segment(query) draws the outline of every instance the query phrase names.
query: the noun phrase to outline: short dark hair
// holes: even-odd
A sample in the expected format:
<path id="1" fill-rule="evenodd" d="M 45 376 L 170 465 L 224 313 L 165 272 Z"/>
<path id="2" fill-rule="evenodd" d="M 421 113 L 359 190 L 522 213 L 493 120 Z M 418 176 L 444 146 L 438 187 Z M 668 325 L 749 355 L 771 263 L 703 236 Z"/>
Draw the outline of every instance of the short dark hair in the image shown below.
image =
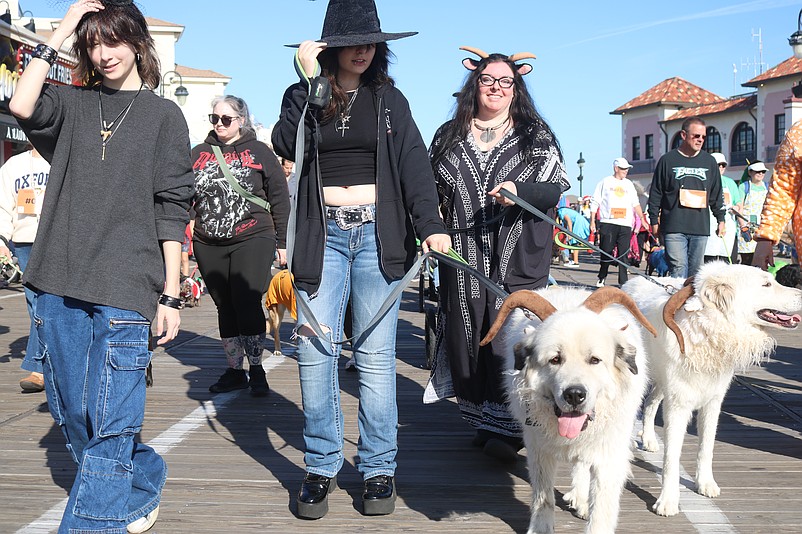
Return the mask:
<path id="1" fill-rule="evenodd" d="M 102 77 L 95 69 L 89 56 L 88 49 L 98 42 L 113 46 L 122 43 L 129 45 L 137 55 L 137 68 L 139 76 L 150 89 L 157 88 L 161 80 L 159 60 L 155 50 L 154 42 L 149 32 L 144 16 L 135 4 L 119 5 L 105 2 L 105 9 L 85 15 L 77 26 L 72 52 L 78 59 L 76 70 L 77 77 L 87 86 L 94 86 L 102 82 Z"/>
<path id="2" fill-rule="evenodd" d="M 687 119 L 682 123 L 681 131 L 682 130 L 687 132 L 689 127 L 693 124 L 698 124 L 702 126 L 707 126 L 704 120 L 698 117 L 691 117 Z"/>

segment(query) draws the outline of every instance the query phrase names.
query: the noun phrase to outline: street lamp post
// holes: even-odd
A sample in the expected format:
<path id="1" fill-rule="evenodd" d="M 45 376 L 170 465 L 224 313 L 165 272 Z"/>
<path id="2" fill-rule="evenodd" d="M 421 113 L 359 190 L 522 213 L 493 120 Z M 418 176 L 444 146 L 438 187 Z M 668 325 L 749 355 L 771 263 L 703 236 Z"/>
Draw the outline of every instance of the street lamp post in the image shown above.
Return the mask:
<path id="1" fill-rule="evenodd" d="M 802 59 L 802 9 L 800 9 L 798 20 L 798 30 L 794 33 L 791 36 L 788 40 L 791 47 L 792 47 L 795 58 Z M 802 81 L 793 86 L 792 91 L 793 96 L 797 98 L 802 98 Z"/>
<path id="2" fill-rule="evenodd" d="M 172 75 L 169 80 L 171 85 L 175 77 L 178 77 L 179 85 L 173 93 L 179 106 L 183 106 L 184 105 L 189 94 L 188 90 L 183 85 L 183 80 L 180 74 L 173 70 L 164 73 L 160 86 L 160 96 L 165 97 L 164 88 L 168 75 Z"/>
<path id="3" fill-rule="evenodd" d="M 580 201 L 583 195 L 582 191 L 583 173 L 583 168 L 585 164 L 585 161 L 582 155 L 582 152 L 580 152 L 580 156 L 577 161 L 577 165 L 579 168 L 579 175 L 577 179 L 579 183 L 579 193 Z"/>

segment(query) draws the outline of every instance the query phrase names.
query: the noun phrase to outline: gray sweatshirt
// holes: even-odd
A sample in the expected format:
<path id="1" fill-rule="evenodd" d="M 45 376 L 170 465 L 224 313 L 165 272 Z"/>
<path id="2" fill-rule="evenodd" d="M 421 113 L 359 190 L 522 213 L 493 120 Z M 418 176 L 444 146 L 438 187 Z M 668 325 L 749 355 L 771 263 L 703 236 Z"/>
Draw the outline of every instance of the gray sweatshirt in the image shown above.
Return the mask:
<path id="1" fill-rule="evenodd" d="M 125 118 L 118 118 L 103 159 L 98 88 L 45 85 L 31 118 L 19 122 L 33 144 L 52 165 L 40 225 L 24 278 L 26 284 L 41 291 L 97 304 L 137 311 L 150 320 L 154 319 L 158 298 L 164 287 L 164 267 L 160 241 L 182 241 L 189 218 L 188 211 L 194 180 L 191 168 L 188 130 L 183 115 L 175 104 L 143 88 Z M 113 91 L 103 88 L 103 117 L 112 122 L 134 97 L 137 91 Z"/>

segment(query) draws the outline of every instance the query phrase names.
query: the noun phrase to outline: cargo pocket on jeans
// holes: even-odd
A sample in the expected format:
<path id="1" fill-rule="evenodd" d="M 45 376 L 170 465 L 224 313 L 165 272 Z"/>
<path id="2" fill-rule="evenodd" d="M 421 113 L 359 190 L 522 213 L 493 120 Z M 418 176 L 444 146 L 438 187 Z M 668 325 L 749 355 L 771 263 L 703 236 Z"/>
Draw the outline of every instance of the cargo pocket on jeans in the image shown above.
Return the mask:
<path id="1" fill-rule="evenodd" d="M 133 476 L 133 471 L 127 468 L 117 460 L 93 456 L 88 454 L 84 457 L 81 469 L 79 486 L 74 507 L 74 515 L 93 520 L 122 521 L 126 520 L 128 512 L 128 502 L 130 495 Z"/>
<path id="2" fill-rule="evenodd" d="M 45 383 L 45 393 L 49 410 L 55 422 L 60 426 L 64 426 L 64 419 L 61 404 L 59 400 L 60 396 L 55 383 L 54 376 L 47 348 L 43 340 L 42 329 L 44 321 L 34 313 L 33 318 L 34 323 L 38 336 L 38 348 L 37 353 L 34 357 L 35 361 L 42 366 L 43 379 Z"/>
<path id="3" fill-rule="evenodd" d="M 99 436 L 106 437 L 128 433 L 134 434 L 140 431 L 144 415 L 146 390 L 145 385 L 145 371 L 151 359 L 151 353 L 148 349 L 147 341 L 142 342 L 110 342 L 107 351 L 106 366 L 102 384 L 103 398 L 97 408 L 103 412 L 99 416 L 100 426 L 98 432 Z"/>

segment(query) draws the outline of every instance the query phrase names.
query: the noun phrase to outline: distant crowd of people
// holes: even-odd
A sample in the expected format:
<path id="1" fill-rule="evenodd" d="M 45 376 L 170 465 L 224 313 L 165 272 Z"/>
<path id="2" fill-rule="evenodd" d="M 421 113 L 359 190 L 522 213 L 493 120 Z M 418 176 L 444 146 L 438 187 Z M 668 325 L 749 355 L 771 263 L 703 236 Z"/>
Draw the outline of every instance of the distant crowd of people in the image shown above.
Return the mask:
<path id="1" fill-rule="evenodd" d="M 671 276 L 691 277 L 707 258 L 769 266 L 773 249 L 790 218 L 799 245 L 802 124 L 794 125 L 781 145 L 771 186 L 765 187 L 766 165 L 753 161 L 739 183 L 725 176 L 726 158 L 704 151 L 705 124 L 695 117 L 682 124 L 681 145 L 658 160 L 645 207 L 627 173 L 633 166 L 621 156 L 591 194 L 569 206 L 564 195 L 570 186 L 556 135 L 536 108 L 523 77 L 531 72 L 531 53 L 503 54 L 464 46 L 466 75 L 452 117 L 439 128 L 427 149 L 405 98 L 389 74 L 389 42 L 415 34 L 382 32 L 373 0 L 330 0 L 320 40 L 306 40 L 295 46 L 299 81 L 285 90 L 270 146 L 257 140 L 246 101 L 228 94 L 212 101 L 208 138 L 191 149 L 185 119 L 176 105 L 153 94 L 160 81 L 158 58 L 142 12 L 131 0 L 77 0 L 44 44 L 37 46 L 9 105 L 32 144 L 31 149 L 9 159 L 0 172 L 0 259 L 16 256 L 22 269 L 31 327 L 22 367 L 31 373 L 19 383 L 24 392 L 45 391 L 52 416 L 62 430 L 78 469 L 59 532 L 146 532 L 156 522 L 167 471 L 165 461 L 154 449 L 136 439 L 144 418 L 146 374 L 154 346 L 174 340 L 180 328 L 181 278 L 189 275 L 190 249 L 216 308 L 226 370 L 208 388 L 214 394 L 245 389 L 258 398 L 271 392 L 263 364 L 266 319 L 262 301 L 275 267 L 290 269 L 297 303 L 296 341 L 302 403 L 305 474 L 295 500 L 298 517 L 323 518 L 345 458 L 338 368 L 343 342 L 350 341 L 360 389 L 356 467 L 364 481 L 362 512 L 370 516 L 394 512 L 398 422 L 395 352 L 399 308 L 398 285 L 421 251 L 460 256 L 478 275 L 441 263 L 434 366 L 423 399 L 427 403 L 455 396 L 462 416 L 475 432 L 472 443 L 494 459 L 513 463 L 523 445 L 520 424 L 512 417 L 501 379 L 504 370 L 498 342 L 480 346 L 502 303 L 493 290 L 539 289 L 548 285 L 555 227 L 519 207 L 508 192 L 556 218 L 574 235 L 562 242 L 573 248 L 565 264 L 578 267 L 582 242 L 595 239 L 603 252 L 595 286 L 604 287 L 611 266 L 618 267 L 618 285 L 627 282 L 627 265 L 640 265 L 644 251 L 663 251 Z M 83 87 L 45 85 L 46 74 L 69 38 Z"/>

